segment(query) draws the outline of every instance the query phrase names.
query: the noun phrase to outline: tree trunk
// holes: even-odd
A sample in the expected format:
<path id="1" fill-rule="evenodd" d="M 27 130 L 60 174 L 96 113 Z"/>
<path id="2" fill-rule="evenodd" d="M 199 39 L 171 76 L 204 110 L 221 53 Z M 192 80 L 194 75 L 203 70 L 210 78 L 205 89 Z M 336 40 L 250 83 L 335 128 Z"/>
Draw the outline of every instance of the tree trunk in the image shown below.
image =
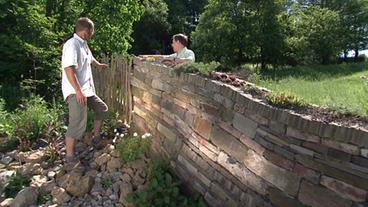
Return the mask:
<path id="1" fill-rule="evenodd" d="M 52 14 L 54 9 L 55 3 L 54 5 L 54 0 L 47 0 L 46 5 L 46 16 L 48 17 L 52 16 Z"/>
<path id="2" fill-rule="evenodd" d="M 355 56 L 354 57 L 355 61 L 357 61 L 359 56 L 359 49 L 357 48 L 355 48 L 354 52 L 355 50 Z"/>

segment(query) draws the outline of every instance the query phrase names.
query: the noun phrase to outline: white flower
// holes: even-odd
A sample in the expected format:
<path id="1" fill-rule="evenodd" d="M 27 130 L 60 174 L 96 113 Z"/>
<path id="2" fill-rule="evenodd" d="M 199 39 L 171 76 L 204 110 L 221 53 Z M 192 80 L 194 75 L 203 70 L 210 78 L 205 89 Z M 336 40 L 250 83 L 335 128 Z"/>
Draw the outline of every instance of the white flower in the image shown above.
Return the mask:
<path id="1" fill-rule="evenodd" d="M 116 127 L 114 130 L 114 133 L 118 132 L 117 131 Z"/>
<path id="2" fill-rule="evenodd" d="M 120 134 L 120 137 L 123 138 L 124 136 L 124 134 Z"/>
<path id="3" fill-rule="evenodd" d="M 151 137 L 151 134 L 149 133 L 144 133 L 146 134 L 142 135 L 142 139 L 145 139 Z"/>
<path id="4" fill-rule="evenodd" d="M 138 133 L 136 132 L 132 134 L 134 135 L 132 136 L 137 137 L 138 135 Z"/>

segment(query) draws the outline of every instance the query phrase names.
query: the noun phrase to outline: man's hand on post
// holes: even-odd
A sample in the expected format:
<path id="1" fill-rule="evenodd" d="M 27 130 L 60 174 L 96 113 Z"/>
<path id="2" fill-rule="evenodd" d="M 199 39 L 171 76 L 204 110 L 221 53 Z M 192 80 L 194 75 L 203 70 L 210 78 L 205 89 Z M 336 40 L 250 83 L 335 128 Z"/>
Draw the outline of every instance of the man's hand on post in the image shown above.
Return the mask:
<path id="1" fill-rule="evenodd" d="M 108 67 L 108 65 L 106 64 L 99 63 L 97 66 L 97 68 L 102 69 L 107 69 Z"/>

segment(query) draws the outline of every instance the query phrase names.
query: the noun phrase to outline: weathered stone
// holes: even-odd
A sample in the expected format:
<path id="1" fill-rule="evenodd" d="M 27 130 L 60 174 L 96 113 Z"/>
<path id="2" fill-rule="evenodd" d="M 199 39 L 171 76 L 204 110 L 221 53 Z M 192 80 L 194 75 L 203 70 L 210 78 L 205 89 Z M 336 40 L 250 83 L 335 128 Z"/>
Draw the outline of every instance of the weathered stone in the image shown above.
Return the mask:
<path id="1" fill-rule="evenodd" d="M 123 204 L 123 205 L 127 205 L 129 204 L 126 199 L 127 195 L 134 190 L 133 189 L 133 188 L 131 184 L 129 183 L 122 183 L 120 187 L 120 191 L 119 202 Z"/>
<path id="2" fill-rule="evenodd" d="M 120 160 L 122 159 L 118 158 L 112 158 L 111 160 L 107 162 L 107 164 L 106 168 L 109 172 L 113 172 L 118 170 L 118 168 L 119 170 L 122 164 Z"/>
<path id="3" fill-rule="evenodd" d="M 36 204 L 38 195 L 38 192 L 36 188 L 32 187 L 26 187 L 20 191 L 14 199 L 11 205 L 11 207 L 27 207 L 33 204 Z"/>
<path id="4" fill-rule="evenodd" d="M 295 196 L 298 190 L 300 178 L 286 170 L 275 165 L 271 163 L 264 158 L 253 151 L 249 149 L 247 155 L 243 161 L 246 167 L 256 174 L 274 185 L 281 190 L 285 191 L 288 195 Z"/>
<path id="5" fill-rule="evenodd" d="M 352 160 L 351 158 L 352 163 L 356 164 L 363 167 L 368 168 L 368 159 L 360 156 L 352 156 Z"/>
<path id="6" fill-rule="evenodd" d="M 282 123 L 270 120 L 269 122 L 269 126 L 270 130 L 278 134 L 283 135 L 286 133 L 286 125 Z"/>
<path id="7" fill-rule="evenodd" d="M 19 159 L 22 161 L 29 163 L 41 163 L 44 159 L 44 151 L 40 150 L 35 151 L 23 152 L 19 153 Z"/>
<path id="8" fill-rule="evenodd" d="M 238 113 L 235 113 L 232 123 L 235 128 L 243 133 L 248 137 L 250 138 L 254 138 L 256 133 L 256 129 L 257 129 L 258 125 L 257 123 L 253 121 Z"/>
<path id="9" fill-rule="evenodd" d="M 244 167 L 239 163 L 230 158 L 226 153 L 220 152 L 218 159 L 218 163 L 222 166 L 234 176 L 249 187 L 257 192 L 262 195 L 265 195 L 267 190 L 267 186 L 265 182 L 260 178 L 255 175 L 246 168 Z"/>
<path id="10" fill-rule="evenodd" d="M 96 158 L 95 161 L 99 166 L 101 166 L 108 162 L 111 158 L 111 156 L 109 154 L 105 153 L 103 153 L 103 154 Z"/>
<path id="11" fill-rule="evenodd" d="M 287 130 L 286 135 L 288 136 L 302 140 L 308 141 L 310 142 L 314 142 L 318 143 L 320 140 L 321 139 L 317 136 L 305 133 L 302 132 L 298 130 L 291 127 L 287 127 Z"/>
<path id="12" fill-rule="evenodd" d="M 270 188 L 269 191 L 269 196 L 272 203 L 277 206 L 282 207 L 303 207 L 304 205 L 302 204 L 296 199 L 284 194 L 283 192 L 275 188 Z"/>
<path id="13" fill-rule="evenodd" d="M 263 156 L 268 160 L 272 162 L 274 164 L 278 166 L 291 171 L 292 170 L 294 166 L 294 162 L 293 162 L 290 160 L 286 159 L 283 157 L 271 151 L 267 150 L 263 152 Z"/>
<path id="14" fill-rule="evenodd" d="M 304 178 L 314 183 L 314 184 L 318 184 L 319 183 L 319 179 L 320 175 L 319 173 L 311 169 L 307 168 L 302 165 L 301 165 L 298 163 L 296 163 L 292 171 L 299 176 Z"/>
<path id="15" fill-rule="evenodd" d="M 328 151 L 328 148 L 326 146 L 322 145 L 319 143 L 307 142 L 303 142 L 302 146 L 313 151 L 322 155 L 326 155 Z"/>
<path id="16" fill-rule="evenodd" d="M 0 172 L 0 194 L 2 193 L 5 187 L 9 181 L 11 177 L 15 175 L 16 173 L 16 171 L 12 170 L 8 170 L 10 171 L 6 171 Z"/>
<path id="17" fill-rule="evenodd" d="M 234 199 L 229 196 L 227 192 L 224 191 L 222 187 L 221 187 L 217 184 L 214 182 L 212 183 L 211 184 L 210 190 L 211 194 L 213 194 L 217 196 L 215 197 L 219 197 L 221 201 L 222 201 L 225 206 L 230 207 L 236 207 L 238 206 Z"/>
<path id="18" fill-rule="evenodd" d="M 31 186 L 38 188 L 39 188 L 45 184 L 47 182 L 48 178 L 46 176 L 40 175 L 36 175 L 32 177 L 30 185 Z"/>
<path id="19" fill-rule="evenodd" d="M 248 148 L 244 145 L 236 138 L 227 132 L 218 127 L 214 127 L 212 130 L 211 137 L 211 141 L 217 146 L 222 149 L 229 154 L 230 154 L 235 157 L 238 161 L 242 161 L 246 155 L 249 148 Z"/>
<path id="20" fill-rule="evenodd" d="M 82 177 L 77 175 L 75 176 L 70 176 L 68 179 L 66 187 L 66 191 L 72 195 L 78 197 L 82 197 L 92 189 L 94 183 L 94 179 L 90 176 L 86 176 Z"/>
<path id="21" fill-rule="evenodd" d="M 53 180 L 49 180 L 51 181 L 48 181 L 44 183 L 43 184 L 40 189 L 44 192 L 49 193 L 53 190 L 56 185 L 55 181 Z"/>
<path id="22" fill-rule="evenodd" d="M 300 154 L 302 154 L 306 155 L 311 156 L 313 157 L 314 153 L 313 151 L 307 149 L 300 146 L 294 145 L 295 144 L 291 144 L 288 146 L 296 152 Z"/>
<path id="23" fill-rule="evenodd" d="M 256 130 L 256 138 L 259 137 L 260 137 L 266 141 L 268 142 L 272 142 L 274 144 L 281 146 L 288 146 L 289 144 L 288 142 L 266 131 L 264 128 L 261 127 Z"/>
<path id="24" fill-rule="evenodd" d="M 341 161 L 350 162 L 351 158 L 351 154 L 347 153 L 343 151 L 338 150 L 331 148 L 328 151 L 327 156 L 331 158 L 332 159 L 336 159 Z"/>
<path id="25" fill-rule="evenodd" d="M 338 195 L 331 191 L 325 188 L 320 187 L 316 185 L 314 185 L 306 181 L 302 181 L 301 187 L 298 198 L 304 204 L 309 206 L 318 207 L 350 207 L 352 203 L 352 202 L 344 199 L 338 196 Z"/>
<path id="26" fill-rule="evenodd" d="M 325 186 L 339 195 L 344 198 L 355 201 L 356 202 L 364 202 L 366 199 L 367 195 L 367 191 L 353 186 L 349 184 L 343 182 L 327 176 L 322 176 L 321 179 L 321 184 Z"/>
<path id="27" fill-rule="evenodd" d="M 368 189 L 368 181 L 367 179 L 362 179 L 362 177 L 365 178 L 364 177 L 362 173 L 358 176 L 350 173 L 359 173 L 355 171 L 349 170 L 351 172 L 345 172 L 346 168 L 339 166 L 342 164 L 338 163 L 332 165 L 330 160 L 330 162 L 318 159 L 314 159 L 312 160 L 302 156 L 297 155 L 296 157 L 297 161 L 301 163 L 305 166 L 321 172 L 323 174 L 328 176 L 333 177 L 347 183 L 362 189 Z"/>
<path id="28" fill-rule="evenodd" d="M 168 139 L 172 141 L 173 143 L 176 140 L 177 136 L 174 132 L 165 126 L 160 123 L 158 123 L 157 128 L 158 131 Z"/>
<path id="29" fill-rule="evenodd" d="M 212 124 L 207 120 L 202 117 L 196 117 L 194 123 L 194 130 L 200 135 L 208 140 L 209 139 L 211 134 Z"/>
<path id="30" fill-rule="evenodd" d="M 340 150 L 353 155 L 359 155 L 360 153 L 360 149 L 356 146 L 350 144 L 338 142 L 328 139 L 322 139 L 322 144 L 335 149 Z"/>
<path id="31" fill-rule="evenodd" d="M 53 198 L 52 201 L 55 203 L 60 205 L 61 204 L 68 202 L 71 198 L 67 193 L 65 189 L 59 187 L 55 187 L 52 191 L 51 194 Z"/>
<path id="32" fill-rule="evenodd" d="M 0 162 L 6 165 L 7 165 L 13 161 L 13 158 L 10 156 L 6 155 L 2 157 Z"/>
<path id="33" fill-rule="evenodd" d="M 368 149 L 361 149 L 361 153 L 360 151 L 361 156 L 368 158 Z"/>

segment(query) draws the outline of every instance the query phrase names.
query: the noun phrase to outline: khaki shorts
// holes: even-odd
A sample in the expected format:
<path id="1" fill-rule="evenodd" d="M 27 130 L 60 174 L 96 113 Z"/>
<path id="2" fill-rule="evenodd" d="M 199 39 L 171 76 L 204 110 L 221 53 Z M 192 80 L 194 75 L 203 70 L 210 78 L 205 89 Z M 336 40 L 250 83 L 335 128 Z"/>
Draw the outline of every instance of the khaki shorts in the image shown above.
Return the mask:
<path id="1" fill-rule="evenodd" d="M 108 109 L 107 105 L 97 96 L 92 96 L 87 98 L 87 106 L 83 106 L 77 103 L 76 96 L 75 94 L 72 94 L 67 97 L 66 101 L 68 102 L 69 116 L 69 123 L 68 128 L 66 133 L 66 137 L 74 138 L 75 139 L 80 140 L 83 136 L 84 133 L 86 129 L 87 119 L 87 107 L 92 107 L 93 110 L 95 114 L 95 120 L 102 120 L 106 117 Z"/>

